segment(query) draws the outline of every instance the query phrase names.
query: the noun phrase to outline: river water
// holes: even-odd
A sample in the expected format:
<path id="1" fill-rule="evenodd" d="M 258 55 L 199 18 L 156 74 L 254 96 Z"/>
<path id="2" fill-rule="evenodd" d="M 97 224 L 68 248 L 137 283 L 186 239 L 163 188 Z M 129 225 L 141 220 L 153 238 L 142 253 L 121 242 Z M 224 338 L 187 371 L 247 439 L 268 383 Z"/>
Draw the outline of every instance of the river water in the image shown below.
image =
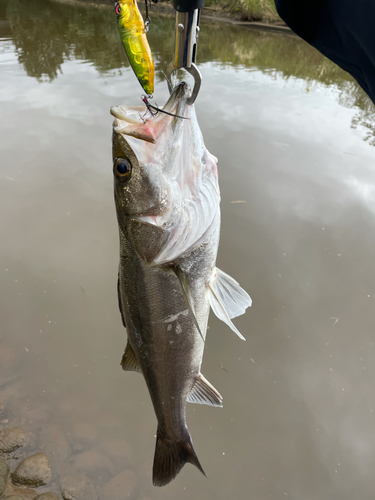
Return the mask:
<path id="1" fill-rule="evenodd" d="M 126 339 L 117 304 L 118 232 L 113 200 L 110 105 L 139 104 L 142 91 L 128 65 L 118 36 L 112 7 L 58 3 L 47 0 L 0 0 L 0 241 L 0 402 L 6 407 L 0 416 L 1 428 L 19 424 L 34 433 L 33 452 L 44 450 L 51 462 L 54 477 L 49 489 L 60 493 L 60 479 L 73 471 L 86 473 L 102 500 L 133 499 L 281 500 L 333 500 L 372 499 L 375 491 L 375 347 L 375 148 L 374 107 L 350 77 L 294 36 L 266 33 L 202 20 L 197 60 L 204 79 L 195 107 L 208 150 L 218 157 L 222 202 L 222 227 L 218 266 L 238 280 L 253 298 L 253 307 L 234 322 L 247 339 L 246 344 L 215 318 L 210 318 L 203 368 L 204 375 L 224 396 L 224 409 L 195 405 L 188 406 L 188 425 L 208 480 L 188 464 L 171 484 L 160 490 L 151 485 L 156 421 L 145 383 L 139 374 L 121 371 L 120 362 Z M 173 18 L 154 15 L 149 35 L 157 69 L 156 102 L 163 104 L 168 96 L 162 72 L 173 55 Z M 119 495 L 108 493 L 108 481 L 127 470 L 128 486 Z"/>

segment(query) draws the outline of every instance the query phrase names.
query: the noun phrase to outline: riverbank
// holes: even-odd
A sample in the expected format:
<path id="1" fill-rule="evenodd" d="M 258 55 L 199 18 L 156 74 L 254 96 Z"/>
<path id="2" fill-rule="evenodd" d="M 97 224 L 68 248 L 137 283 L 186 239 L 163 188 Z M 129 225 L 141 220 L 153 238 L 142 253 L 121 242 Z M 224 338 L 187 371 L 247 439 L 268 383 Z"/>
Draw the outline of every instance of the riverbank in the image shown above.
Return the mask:
<path id="1" fill-rule="evenodd" d="M 258 22 L 270 24 L 278 24 L 285 25 L 278 15 L 273 0 L 206 0 L 206 5 L 204 11 L 208 15 L 212 14 L 215 16 L 225 17 L 237 21 Z"/>
<path id="2" fill-rule="evenodd" d="M 213 17 L 222 20 L 238 22 L 258 22 L 268 24 L 285 25 L 278 15 L 273 0 L 206 0 L 204 9 L 202 13 L 204 17 Z M 175 13 L 171 2 L 161 0 L 155 7 L 155 9 Z"/>
<path id="3" fill-rule="evenodd" d="M 285 24 L 278 15 L 273 0 L 206 0 L 204 10 L 203 8 L 202 17 L 214 18 L 216 21 L 246 24 L 259 23 L 266 25 L 288 29 Z M 150 8 L 159 14 L 175 14 L 171 1 L 167 0 L 160 0 L 157 5 L 152 4 Z M 113 6 L 113 0 L 54 0 L 66 3 L 88 3 L 105 6 Z M 138 0 L 141 5 L 143 0 Z"/>

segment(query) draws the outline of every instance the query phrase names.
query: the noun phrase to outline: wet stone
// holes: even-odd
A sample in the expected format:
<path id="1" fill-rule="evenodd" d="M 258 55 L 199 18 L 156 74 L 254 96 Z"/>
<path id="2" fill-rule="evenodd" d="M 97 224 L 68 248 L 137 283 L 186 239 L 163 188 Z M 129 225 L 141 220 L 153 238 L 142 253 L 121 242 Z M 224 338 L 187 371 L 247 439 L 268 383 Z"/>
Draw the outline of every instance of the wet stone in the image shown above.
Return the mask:
<path id="1" fill-rule="evenodd" d="M 34 500 L 37 495 L 37 492 L 33 489 L 23 488 L 19 488 L 14 486 L 10 483 L 8 481 L 3 497 L 1 497 L 1 500 Z"/>
<path id="2" fill-rule="evenodd" d="M 34 488 L 30 487 L 26 488 L 25 486 L 20 486 L 18 487 L 12 484 L 8 478 L 8 483 L 3 497 L 0 497 L 0 500 L 9 500 L 9 498 L 19 498 L 22 500 L 34 500 L 38 492 Z"/>
<path id="3" fill-rule="evenodd" d="M 12 381 L 15 377 L 18 369 L 21 362 L 21 357 L 17 355 L 17 351 L 10 347 L 0 344 L 0 365 L 2 369 L 0 377 L 0 386 L 8 382 Z"/>
<path id="4" fill-rule="evenodd" d="M 18 466 L 12 475 L 13 484 L 37 487 L 48 484 L 51 478 L 51 469 L 47 458 L 44 453 L 37 453 L 24 459 Z"/>
<path id="5" fill-rule="evenodd" d="M 128 462 L 131 459 L 132 453 L 131 447 L 129 445 L 123 438 L 119 437 L 115 439 L 114 438 L 108 439 L 102 445 L 106 453 L 109 457 L 113 459 L 117 462 L 122 461 Z"/>
<path id="6" fill-rule="evenodd" d="M 98 435 L 97 428 L 93 425 L 85 422 L 81 422 L 75 424 L 72 431 L 71 436 L 76 445 L 77 442 L 85 446 L 91 446 L 97 441 Z"/>
<path id="7" fill-rule="evenodd" d="M 59 406 L 62 412 L 67 413 L 71 416 L 73 414 L 77 415 L 82 411 L 84 415 L 89 414 L 94 415 L 100 414 L 100 409 L 97 404 L 96 399 L 89 395 L 75 394 L 69 392 L 61 397 L 60 404 Z"/>
<path id="8" fill-rule="evenodd" d="M 36 403 L 33 399 L 32 401 L 24 401 L 19 405 L 19 411 L 25 421 L 32 423 L 34 428 L 38 425 L 43 426 L 47 422 L 51 420 L 51 406 L 47 404 L 40 402 Z"/>
<path id="9" fill-rule="evenodd" d="M 94 450 L 88 450 L 77 455 L 72 459 L 70 464 L 75 470 L 80 469 L 88 473 L 100 474 L 108 471 L 112 472 L 113 467 L 110 460 L 105 456 L 101 455 L 98 451 Z"/>
<path id="10" fill-rule="evenodd" d="M 102 487 L 100 494 L 100 500 L 123 500 L 133 496 L 136 485 L 136 476 L 134 472 L 130 469 L 126 469 L 118 474 Z"/>
<path id="11" fill-rule="evenodd" d="M 0 345 L 0 363 L 4 372 L 9 371 L 13 369 L 17 361 L 17 351 L 12 348 L 8 346 L 2 345 Z"/>
<path id="12" fill-rule="evenodd" d="M 97 495 L 96 491 L 94 487 L 88 478 L 83 474 L 77 474 L 75 475 L 67 476 L 61 480 L 61 489 L 64 500 L 97 500 Z M 107 500 L 113 500 L 108 498 Z"/>
<path id="13" fill-rule="evenodd" d="M 7 478 L 9 473 L 9 466 L 7 462 L 3 460 L 0 460 L 0 496 L 2 495 L 5 489 L 6 485 Z"/>
<path id="14" fill-rule="evenodd" d="M 6 428 L 0 431 L 0 453 L 10 453 L 21 447 L 26 445 L 30 438 L 30 433 L 19 427 L 12 428 Z"/>
<path id="15" fill-rule="evenodd" d="M 50 492 L 48 493 L 44 493 L 39 495 L 34 499 L 37 500 L 60 500 L 58 496 L 54 493 L 50 493 Z"/>
<path id="16" fill-rule="evenodd" d="M 64 461 L 71 454 L 71 450 L 69 445 L 64 434 L 60 428 L 56 425 L 52 425 L 43 431 L 40 436 L 40 441 L 42 444 L 40 447 L 48 456 L 53 467 L 58 467 L 61 461 Z"/>

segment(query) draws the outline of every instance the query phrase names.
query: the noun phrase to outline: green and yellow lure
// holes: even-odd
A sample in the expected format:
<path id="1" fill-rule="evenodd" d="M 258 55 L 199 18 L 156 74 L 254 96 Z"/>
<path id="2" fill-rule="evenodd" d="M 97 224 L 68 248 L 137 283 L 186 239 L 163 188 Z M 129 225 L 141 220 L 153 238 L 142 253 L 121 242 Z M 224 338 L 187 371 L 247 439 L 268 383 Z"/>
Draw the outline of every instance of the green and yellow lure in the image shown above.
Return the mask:
<path id="1" fill-rule="evenodd" d="M 153 59 L 146 35 L 145 25 L 141 14 L 138 8 L 136 0 L 118 0 L 115 5 L 115 11 L 117 18 L 118 27 L 124 48 L 132 68 L 140 83 L 144 90 L 148 95 L 152 95 L 154 90 L 154 64 Z"/>

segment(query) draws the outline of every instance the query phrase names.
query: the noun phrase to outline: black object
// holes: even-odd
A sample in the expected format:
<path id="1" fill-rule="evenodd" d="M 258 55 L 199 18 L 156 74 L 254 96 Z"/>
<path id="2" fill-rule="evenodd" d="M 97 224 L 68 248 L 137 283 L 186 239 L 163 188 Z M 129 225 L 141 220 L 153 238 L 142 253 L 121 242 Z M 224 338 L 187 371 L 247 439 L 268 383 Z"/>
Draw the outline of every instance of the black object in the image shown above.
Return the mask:
<path id="1" fill-rule="evenodd" d="M 188 12 L 192 11 L 196 9 L 202 9 L 204 6 L 204 0 L 173 0 L 173 5 L 176 11 L 181 12 Z"/>
<path id="2" fill-rule="evenodd" d="M 298 35 L 342 68 L 351 74 L 375 103 L 375 0 L 275 0 L 276 7 L 280 16 L 289 27 Z"/>

